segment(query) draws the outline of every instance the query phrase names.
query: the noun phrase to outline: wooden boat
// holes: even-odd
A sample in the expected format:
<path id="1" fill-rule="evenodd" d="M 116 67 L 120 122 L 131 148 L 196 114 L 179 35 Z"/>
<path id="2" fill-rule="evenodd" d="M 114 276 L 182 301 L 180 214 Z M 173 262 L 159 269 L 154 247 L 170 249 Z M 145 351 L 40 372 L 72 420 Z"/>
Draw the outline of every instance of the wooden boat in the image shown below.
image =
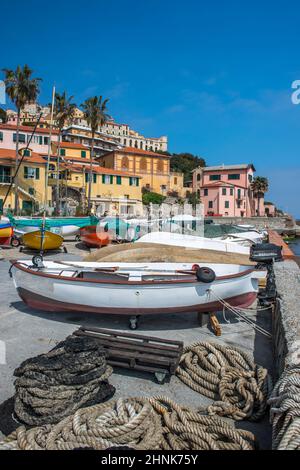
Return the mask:
<path id="1" fill-rule="evenodd" d="M 73 236 L 79 234 L 79 229 L 88 225 L 94 224 L 98 223 L 98 218 L 92 216 L 88 217 L 68 217 L 54 218 L 46 217 L 45 222 L 47 230 L 62 236 L 64 237 L 69 236 Z M 43 222 L 43 218 L 29 218 L 24 217 L 16 218 L 10 215 L 9 217 L 13 225 L 18 233 L 22 235 L 22 234 L 36 231 L 40 229 Z"/>
<path id="2" fill-rule="evenodd" d="M 206 266 L 214 271 L 214 279 L 210 282 L 202 282 L 198 280 L 198 267 L 190 263 L 121 263 L 117 266 L 113 263 L 69 262 L 44 262 L 44 267 L 35 268 L 31 266 L 31 260 L 26 261 L 12 261 L 11 271 L 15 286 L 21 299 L 32 308 L 48 311 L 73 311 L 138 316 L 144 314 L 164 314 L 176 312 L 209 311 L 218 311 L 221 307 L 220 298 L 225 300 L 233 306 L 247 307 L 253 303 L 256 298 L 258 289 L 258 280 L 254 267 L 235 265 L 211 264 Z"/>
<path id="3" fill-rule="evenodd" d="M 5 246 L 10 245 L 10 242 L 13 235 L 13 228 L 11 224 L 5 220 L 0 220 L 0 245 Z"/>
<path id="4" fill-rule="evenodd" d="M 80 229 L 80 237 L 82 242 L 89 247 L 94 247 L 101 248 L 102 246 L 106 246 L 110 244 L 110 237 L 108 232 L 97 230 L 97 226 L 95 225 L 89 225 L 91 226 L 87 226 Z"/>
<path id="5" fill-rule="evenodd" d="M 26 233 L 22 236 L 22 241 L 25 246 L 30 249 L 35 250 L 42 251 L 55 250 L 59 248 L 62 244 L 64 240 L 60 235 L 53 233 L 49 231 L 45 230 L 43 236 L 41 230 L 37 230 L 37 231 Z"/>

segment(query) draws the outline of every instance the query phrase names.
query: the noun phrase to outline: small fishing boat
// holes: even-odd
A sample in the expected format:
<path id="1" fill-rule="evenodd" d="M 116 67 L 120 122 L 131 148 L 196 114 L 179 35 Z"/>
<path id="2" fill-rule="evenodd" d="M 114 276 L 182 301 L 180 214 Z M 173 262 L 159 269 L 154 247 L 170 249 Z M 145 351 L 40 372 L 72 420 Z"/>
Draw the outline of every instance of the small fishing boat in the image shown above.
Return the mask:
<path id="1" fill-rule="evenodd" d="M 55 250 L 61 247 L 63 243 L 64 239 L 59 235 L 46 230 L 42 233 L 41 229 L 37 231 L 26 233 L 22 236 L 22 241 L 25 246 L 30 249 L 35 250 L 42 251 Z"/>
<path id="2" fill-rule="evenodd" d="M 110 237 L 108 232 L 101 231 L 99 228 L 98 230 L 96 225 L 89 225 L 91 226 L 82 227 L 80 230 L 80 238 L 81 240 L 86 246 L 91 247 L 101 248 L 102 246 L 106 246 L 110 244 Z"/>
<path id="3" fill-rule="evenodd" d="M 63 237 L 72 236 L 78 235 L 80 228 L 98 223 L 98 219 L 94 215 L 89 217 L 67 217 L 55 218 L 45 217 L 46 229 Z M 10 215 L 9 216 L 12 224 L 15 228 L 17 233 L 21 235 L 25 233 L 33 232 L 39 230 L 43 222 L 43 218 L 28 218 L 24 217 L 16 218 Z"/>
<path id="4" fill-rule="evenodd" d="M 253 267 L 230 264 L 207 264 L 201 268 L 201 263 L 121 263 L 65 262 L 44 261 L 42 266 L 34 267 L 29 259 L 20 261 L 11 261 L 12 265 L 10 269 L 15 286 L 21 299 L 32 308 L 51 312 L 60 311 L 73 311 L 136 316 L 144 314 L 157 314 L 216 311 L 222 308 L 221 298 L 233 306 L 248 307 L 255 301 L 258 290 L 258 275 Z"/>
<path id="5" fill-rule="evenodd" d="M 5 246 L 10 245 L 12 237 L 13 237 L 13 229 L 12 225 L 8 221 L 0 219 L 0 245 Z"/>

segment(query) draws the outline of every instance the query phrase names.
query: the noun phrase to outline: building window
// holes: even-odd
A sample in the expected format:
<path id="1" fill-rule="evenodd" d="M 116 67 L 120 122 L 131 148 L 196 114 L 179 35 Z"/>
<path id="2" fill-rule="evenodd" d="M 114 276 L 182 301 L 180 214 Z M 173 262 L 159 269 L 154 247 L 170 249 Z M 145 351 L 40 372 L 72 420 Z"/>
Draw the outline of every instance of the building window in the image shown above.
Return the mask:
<path id="1" fill-rule="evenodd" d="M 228 174 L 228 179 L 231 180 L 239 180 L 240 178 L 240 174 Z"/>
<path id="2" fill-rule="evenodd" d="M 139 178 L 134 177 L 130 177 L 129 180 L 130 187 L 131 186 L 139 186 Z"/>
<path id="3" fill-rule="evenodd" d="M 24 178 L 27 179 L 39 179 L 39 168 L 26 167 L 25 165 L 24 170 Z"/>
<path id="4" fill-rule="evenodd" d="M 29 157 L 31 155 L 31 151 L 28 149 L 24 149 L 23 154 L 25 157 Z"/>
<path id="5" fill-rule="evenodd" d="M 157 163 L 157 172 L 159 173 L 163 173 L 164 169 L 164 166 L 163 161 L 159 160 Z"/>
<path id="6" fill-rule="evenodd" d="M 83 151 L 81 151 L 81 156 L 82 158 L 86 158 L 86 151 L 81 150 Z"/>
<path id="7" fill-rule="evenodd" d="M 129 161 L 128 157 L 123 157 L 121 163 L 121 165 L 122 169 L 129 169 Z"/>
<path id="8" fill-rule="evenodd" d="M 208 207 L 211 209 L 213 208 L 213 201 L 209 201 Z"/>
<path id="9" fill-rule="evenodd" d="M 199 172 L 197 175 L 197 181 L 200 181 L 201 179 L 201 175 Z"/>
<path id="10" fill-rule="evenodd" d="M 129 140 L 129 147 L 132 147 L 132 140 Z"/>
<path id="11" fill-rule="evenodd" d="M 0 142 L 3 142 L 3 132 L 0 132 Z"/>
<path id="12" fill-rule="evenodd" d="M 26 138 L 25 134 L 19 134 L 19 142 L 21 143 L 25 143 L 26 139 Z M 15 132 L 13 135 L 13 142 L 16 142 L 17 139 L 16 138 L 17 134 Z"/>
<path id="13" fill-rule="evenodd" d="M 117 176 L 116 179 L 116 181 L 117 185 L 121 185 L 122 184 L 122 180 L 121 176 Z"/>
<path id="14" fill-rule="evenodd" d="M 250 173 L 248 176 L 248 181 L 251 183 L 253 179 L 253 177 Z"/>
<path id="15" fill-rule="evenodd" d="M 241 199 L 241 189 L 238 189 L 237 194 L 237 198 L 240 199 Z"/>
<path id="16" fill-rule="evenodd" d="M 140 149 L 143 149 L 143 142 L 141 140 L 140 145 Z"/>
<path id="17" fill-rule="evenodd" d="M 97 176 L 94 172 L 93 174 L 93 183 L 96 184 L 97 182 Z"/>
<path id="18" fill-rule="evenodd" d="M 208 196 L 208 189 L 204 189 L 204 196 Z"/>
<path id="19" fill-rule="evenodd" d="M 230 188 L 230 195 L 233 196 L 233 188 Z"/>
<path id="20" fill-rule="evenodd" d="M 200 191 L 198 188 L 197 192 L 197 196 L 200 200 Z"/>
<path id="21" fill-rule="evenodd" d="M 217 181 L 221 180 L 221 175 L 216 174 L 214 175 L 210 175 L 209 179 L 211 180 L 209 181 Z"/>
<path id="22" fill-rule="evenodd" d="M 48 145 L 49 143 L 49 137 L 44 137 L 44 145 Z"/>
<path id="23" fill-rule="evenodd" d="M 226 195 L 226 188 L 222 188 L 222 195 Z"/>
<path id="24" fill-rule="evenodd" d="M 162 191 L 166 191 L 167 187 L 166 185 L 161 185 L 161 189 Z"/>
<path id="25" fill-rule="evenodd" d="M 105 184 L 113 184 L 113 176 L 111 175 L 102 175 L 102 183 Z"/>
<path id="26" fill-rule="evenodd" d="M 60 156 L 65 156 L 65 149 L 60 149 Z"/>
<path id="27" fill-rule="evenodd" d="M 225 208 L 228 209 L 229 207 L 229 201 L 225 201 Z"/>
<path id="28" fill-rule="evenodd" d="M 177 177 L 174 177 L 174 185 L 177 185 L 178 183 Z"/>

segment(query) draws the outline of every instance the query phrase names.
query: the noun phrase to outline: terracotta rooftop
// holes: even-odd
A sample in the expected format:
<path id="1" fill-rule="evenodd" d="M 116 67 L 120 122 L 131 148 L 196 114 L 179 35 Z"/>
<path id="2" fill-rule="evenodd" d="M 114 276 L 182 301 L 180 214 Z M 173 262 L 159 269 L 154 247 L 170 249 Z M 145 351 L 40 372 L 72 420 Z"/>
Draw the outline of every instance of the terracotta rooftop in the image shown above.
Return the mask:
<path id="1" fill-rule="evenodd" d="M 16 125 L 10 124 L 0 123 L 0 129 L 7 130 L 17 131 L 17 127 Z M 50 128 L 39 128 L 39 127 L 35 130 L 35 134 L 42 134 L 49 135 L 50 130 L 48 129 Z M 20 128 L 20 132 L 27 132 L 32 133 L 34 129 L 34 126 L 22 126 L 21 124 Z M 56 135 L 60 132 L 56 129 L 52 129 L 52 134 L 56 134 Z"/>
<path id="2" fill-rule="evenodd" d="M 82 145 L 84 144 L 69 142 L 61 142 L 60 145 L 61 148 L 71 148 L 76 149 L 89 150 L 89 147 Z M 51 143 L 55 144 L 57 147 L 58 143 L 56 141 Z"/>
<path id="3" fill-rule="evenodd" d="M 7 160 L 14 162 L 15 162 L 16 156 L 15 150 L 9 149 L 0 149 L 0 157 L 2 161 Z M 44 164 L 45 160 L 38 154 L 34 152 L 31 152 L 31 156 L 27 157 L 24 157 L 23 161 L 25 162 L 40 163 Z"/>

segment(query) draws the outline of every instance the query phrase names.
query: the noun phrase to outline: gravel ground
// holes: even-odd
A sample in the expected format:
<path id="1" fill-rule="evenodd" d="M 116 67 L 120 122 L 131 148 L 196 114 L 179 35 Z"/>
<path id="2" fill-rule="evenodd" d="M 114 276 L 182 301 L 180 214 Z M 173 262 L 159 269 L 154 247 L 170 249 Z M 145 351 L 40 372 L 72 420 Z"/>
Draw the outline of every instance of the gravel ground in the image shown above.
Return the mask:
<path id="1" fill-rule="evenodd" d="M 30 309 L 19 298 L 8 274 L 9 264 L 9 259 L 24 259 L 31 258 L 32 253 L 19 253 L 19 249 L 3 249 L 0 253 L 0 277 L 1 281 L 0 302 L 0 340 L 5 343 L 6 355 L 5 364 L 0 364 L 0 403 L 13 395 L 14 391 L 14 383 L 13 371 L 25 359 L 50 350 L 57 342 L 62 340 L 82 325 L 114 329 L 122 331 L 130 331 L 126 318 L 119 316 L 106 316 L 84 313 L 49 313 Z M 237 346 L 242 348 L 252 355 L 256 362 L 268 368 L 271 373 L 273 360 L 271 341 L 263 336 L 254 332 L 247 324 L 237 321 L 234 317 L 227 313 L 225 319 L 221 311 L 218 316 L 222 329 L 222 336 L 216 338 L 208 326 L 200 327 L 198 322 L 196 313 L 188 314 L 175 314 L 162 317 L 156 316 L 146 316 L 141 319 L 137 333 L 169 339 L 180 340 L 187 345 L 197 341 L 219 341 L 225 344 Z M 116 397 L 166 395 L 178 402 L 193 407 L 207 405 L 211 401 L 193 391 L 186 386 L 173 376 L 170 381 L 161 385 L 157 383 L 152 375 L 123 369 L 117 369 L 109 380 L 116 388 Z M 252 430 L 256 435 L 261 448 L 270 448 L 271 433 L 267 417 L 262 423 L 236 422 L 236 427 Z M 80 245 L 72 241 L 65 242 L 68 253 L 63 252 L 48 254 L 46 259 L 79 260 L 86 253 Z M 269 312 L 260 312 L 259 317 L 254 312 L 253 317 L 260 325 L 269 330 L 271 326 L 271 317 Z"/>

